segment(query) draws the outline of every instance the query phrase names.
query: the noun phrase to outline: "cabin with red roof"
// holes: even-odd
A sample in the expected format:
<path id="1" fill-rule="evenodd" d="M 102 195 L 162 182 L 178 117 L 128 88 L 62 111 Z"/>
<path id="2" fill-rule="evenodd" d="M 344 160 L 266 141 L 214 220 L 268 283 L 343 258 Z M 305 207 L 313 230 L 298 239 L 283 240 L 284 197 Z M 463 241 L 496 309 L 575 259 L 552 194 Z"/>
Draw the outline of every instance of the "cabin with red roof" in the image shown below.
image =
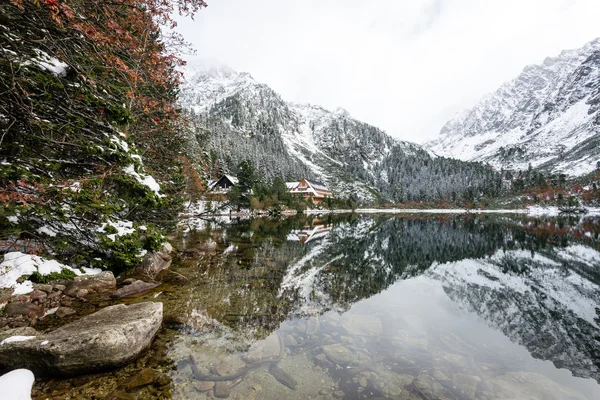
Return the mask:
<path id="1" fill-rule="evenodd" d="M 311 198 L 314 203 L 318 204 L 327 198 L 333 197 L 332 193 L 323 183 L 305 179 L 300 180 L 302 181 L 296 182 L 287 182 L 286 184 L 289 192 L 298 195 L 302 195 L 306 199 Z"/>

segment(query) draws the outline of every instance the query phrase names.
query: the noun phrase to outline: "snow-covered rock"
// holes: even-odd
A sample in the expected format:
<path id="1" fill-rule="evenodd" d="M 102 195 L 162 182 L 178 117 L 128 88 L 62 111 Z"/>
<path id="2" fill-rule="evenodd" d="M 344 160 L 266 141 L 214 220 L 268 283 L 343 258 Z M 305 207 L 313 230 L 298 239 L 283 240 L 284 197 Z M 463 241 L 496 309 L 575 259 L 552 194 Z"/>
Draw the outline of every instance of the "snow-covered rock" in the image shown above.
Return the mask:
<path id="1" fill-rule="evenodd" d="M 579 49 L 564 51 L 556 57 L 545 59 L 542 64 L 527 66 L 517 78 L 501 86 L 496 92 L 485 97 L 474 107 L 459 114 L 445 124 L 438 139 L 427 143 L 428 148 L 440 155 L 461 159 L 487 162 L 499 169 L 527 169 L 529 165 L 550 171 L 565 173 L 572 176 L 579 176 L 593 171 L 600 160 L 600 39 L 596 39 Z"/>
<path id="2" fill-rule="evenodd" d="M 32 283 L 27 280 L 21 283 L 16 282 L 19 278 L 25 275 L 29 276 L 35 272 L 45 276 L 54 273 L 59 273 L 64 269 L 70 270 L 77 275 L 94 275 L 102 272 L 99 269 L 85 268 L 84 272 L 62 264 L 55 260 L 52 260 L 29 254 L 25 254 L 17 251 L 4 254 L 4 259 L 0 264 L 0 288 L 13 288 L 13 295 L 30 293 L 33 289 Z"/>

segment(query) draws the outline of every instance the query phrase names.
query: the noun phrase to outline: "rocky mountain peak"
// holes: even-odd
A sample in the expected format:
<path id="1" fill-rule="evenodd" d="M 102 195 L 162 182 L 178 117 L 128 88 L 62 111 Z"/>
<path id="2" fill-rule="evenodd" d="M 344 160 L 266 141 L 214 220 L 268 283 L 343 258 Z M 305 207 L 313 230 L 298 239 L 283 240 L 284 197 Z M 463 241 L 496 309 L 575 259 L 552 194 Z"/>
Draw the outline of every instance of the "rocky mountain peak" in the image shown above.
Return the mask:
<path id="1" fill-rule="evenodd" d="M 575 176 L 591 172 L 600 158 L 600 118 L 597 104 L 600 100 L 597 77 L 600 72 L 600 39 L 595 39 L 579 49 L 562 51 L 558 56 L 547 58 L 540 64 L 525 67 L 518 77 L 504 84 L 495 92 L 486 96 L 472 108 L 459 113 L 442 127 L 439 138 L 425 145 L 440 155 L 466 160 L 487 162 L 499 169 L 526 169 L 529 165 L 549 171 L 566 173 Z"/>

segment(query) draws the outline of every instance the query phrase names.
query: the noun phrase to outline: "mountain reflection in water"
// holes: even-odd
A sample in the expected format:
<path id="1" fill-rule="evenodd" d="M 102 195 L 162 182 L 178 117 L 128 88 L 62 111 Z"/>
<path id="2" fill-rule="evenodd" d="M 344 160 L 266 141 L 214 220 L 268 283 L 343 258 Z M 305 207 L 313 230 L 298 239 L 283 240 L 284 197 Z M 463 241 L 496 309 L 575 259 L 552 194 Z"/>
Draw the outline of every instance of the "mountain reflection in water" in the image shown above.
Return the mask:
<path id="1" fill-rule="evenodd" d="M 279 221 L 257 219 L 192 231 L 180 238 L 181 256 L 175 270 L 190 278 L 190 282 L 164 304 L 168 319 L 180 333 L 168 352 L 178 365 L 174 372 L 175 398 L 206 398 L 207 394 L 249 398 L 356 398 L 457 399 L 532 398 L 572 399 L 600 397 L 600 334 L 598 310 L 600 306 L 600 221 L 596 219 L 536 219 L 520 216 L 443 216 L 378 217 L 354 216 L 328 216 L 318 220 L 295 217 Z"/>

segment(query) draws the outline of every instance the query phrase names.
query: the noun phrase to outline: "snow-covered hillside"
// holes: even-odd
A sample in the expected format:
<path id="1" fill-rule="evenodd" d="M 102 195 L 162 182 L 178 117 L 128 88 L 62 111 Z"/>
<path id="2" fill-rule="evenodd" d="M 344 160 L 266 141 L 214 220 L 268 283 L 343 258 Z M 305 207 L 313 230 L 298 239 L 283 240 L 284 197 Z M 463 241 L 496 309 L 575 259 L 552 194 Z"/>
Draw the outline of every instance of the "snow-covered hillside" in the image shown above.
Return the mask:
<path id="1" fill-rule="evenodd" d="M 596 39 L 580 49 L 564 51 L 556 57 L 545 59 L 542 64 L 529 66 L 515 79 L 502 85 L 496 92 L 487 96 L 472 108 L 457 115 L 442 128 L 439 138 L 426 145 L 437 154 L 460 159 L 488 162 L 497 168 L 527 169 L 530 164 L 548 171 L 561 172 L 574 176 L 585 174 L 594 170 L 600 157 L 600 39 Z"/>
<path id="2" fill-rule="evenodd" d="M 480 165 L 462 163 L 434 158 L 429 151 L 418 145 L 394 139 L 381 129 L 355 119 L 342 109 L 331 111 L 315 105 L 287 102 L 277 93 L 266 85 L 256 82 L 249 73 L 235 71 L 225 66 L 216 64 L 192 63 L 186 69 L 186 80 L 181 89 L 180 103 L 201 121 L 210 137 L 207 141 L 219 162 L 218 169 L 229 172 L 242 159 L 250 158 L 267 179 L 279 176 L 293 180 L 305 177 L 322 180 L 340 197 L 356 196 L 360 201 L 371 202 L 380 196 L 396 200 L 433 200 L 445 196 L 450 198 L 452 191 L 459 195 L 467 190 L 483 190 L 493 180 L 488 169 Z"/>

